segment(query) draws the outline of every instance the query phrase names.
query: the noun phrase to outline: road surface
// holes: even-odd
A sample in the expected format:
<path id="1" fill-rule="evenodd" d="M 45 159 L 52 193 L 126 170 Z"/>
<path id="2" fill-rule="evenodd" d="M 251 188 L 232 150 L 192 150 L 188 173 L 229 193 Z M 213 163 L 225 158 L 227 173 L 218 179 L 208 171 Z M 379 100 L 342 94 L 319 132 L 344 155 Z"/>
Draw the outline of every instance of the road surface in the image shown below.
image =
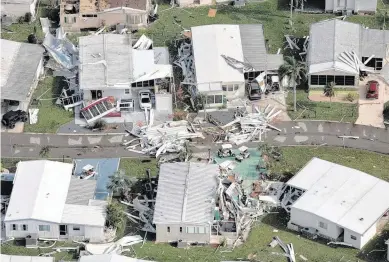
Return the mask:
<path id="1" fill-rule="evenodd" d="M 64 157 L 73 158 L 78 158 L 119 157 L 140 157 L 144 155 L 128 151 L 121 145 L 125 140 L 129 141 L 133 138 L 124 134 L 107 135 L 101 134 L 81 135 L 31 134 L 23 133 L 19 134 L 5 133 L 1 133 L 1 157 L 28 158 L 40 158 L 40 152 L 44 146 L 50 146 L 49 158 L 60 158 Z M 343 146 L 360 149 L 368 150 L 385 154 L 389 154 L 389 130 L 380 128 L 344 123 L 317 121 L 288 121 L 275 124 L 282 132 L 270 131 L 266 133 L 266 143 L 274 145 L 284 146 L 297 145 L 316 145 Z M 219 144 L 209 144 L 200 141 L 193 144 L 194 148 L 194 152 L 207 152 L 210 147 L 212 151 L 218 148 Z M 251 148 L 258 146 L 258 142 L 251 142 L 246 145 Z M 360 139 L 339 138 L 339 136 L 356 136 Z"/>

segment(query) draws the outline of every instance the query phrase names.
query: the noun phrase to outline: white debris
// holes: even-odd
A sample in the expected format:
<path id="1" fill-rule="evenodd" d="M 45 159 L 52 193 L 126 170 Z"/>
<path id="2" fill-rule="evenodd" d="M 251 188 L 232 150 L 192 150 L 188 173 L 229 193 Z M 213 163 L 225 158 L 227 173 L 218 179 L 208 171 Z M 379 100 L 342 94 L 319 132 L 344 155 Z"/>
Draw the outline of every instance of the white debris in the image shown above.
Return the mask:
<path id="1" fill-rule="evenodd" d="M 120 254 L 122 250 L 122 248 L 128 246 L 143 242 L 143 240 L 142 236 L 136 235 L 134 236 L 126 236 L 113 243 L 97 244 L 86 244 L 85 247 L 86 251 L 93 255 L 110 254 Z"/>
<path id="2" fill-rule="evenodd" d="M 38 120 L 38 117 L 39 109 L 29 109 L 29 121 L 31 125 L 34 124 L 36 124 Z"/>
<path id="3" fill-rule="evenodd" d="M 144 50 L 150 49 L 151 45 L 152 47 L 153 42 L 152 40 L 144 35 L 142 35 L 138 40 L 133 47 L 133 49 Z"/>

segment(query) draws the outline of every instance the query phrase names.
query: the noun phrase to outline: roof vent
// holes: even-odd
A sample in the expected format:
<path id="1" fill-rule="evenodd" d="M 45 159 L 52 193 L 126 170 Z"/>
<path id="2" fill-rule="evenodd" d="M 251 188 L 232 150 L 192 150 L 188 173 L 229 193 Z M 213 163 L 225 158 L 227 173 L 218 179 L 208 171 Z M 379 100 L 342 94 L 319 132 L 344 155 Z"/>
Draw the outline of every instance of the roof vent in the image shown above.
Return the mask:
<path id="1" fill-rule="evenodd" d="M 361 221 L 362 221 L 365 219 L 363 218 L 358 219 Z"/>

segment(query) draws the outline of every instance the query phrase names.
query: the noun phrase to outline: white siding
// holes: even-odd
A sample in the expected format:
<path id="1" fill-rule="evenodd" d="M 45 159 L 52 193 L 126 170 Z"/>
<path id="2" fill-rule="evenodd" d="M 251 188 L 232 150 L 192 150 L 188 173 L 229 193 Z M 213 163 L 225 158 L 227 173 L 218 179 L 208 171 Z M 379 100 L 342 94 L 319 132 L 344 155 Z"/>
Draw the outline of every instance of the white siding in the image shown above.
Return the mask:
<path id="1" fill-rule="evenodd" d="M 325 11 L 327 11 L 332 12 L 334 8 L 334 1 L 336 0 L 325 0 L 326 2 L 325 7 Z"/>
<path id="2" fill-rule="evenodd" d="M 291 222 L 302 227 L 309 227 L 317 229 L 321 235 L 323 235 L 329 238 L 336 239 L 338 238 L 342 231 L 342 229 L 335 224 L 330 221 L 327 220 L 319 217 L 313 214 L 302 211 L 292 207 L 291 209 L 290 218 L 290 222 Z M 321 221 L 327 225 L 327 229 L 325 229 L 318 226 Z"/>
<path id="3" fill-rule="evenodd" d="M 156 224 L 156 242 L 175 242 L 181 240 L 184 242 L 189 242 L 210 243 L 210 225 L 208 224 L 192 225 L 194 224 L 173 224 L 169 225 L 161 224 Z M 198 227 L 202 229 L 201 233 L 187 233 L 187 226 L 196 231 Z M 171 230 L 168 233 L 168 227 Z"/>
<path id="4" fill-rule="evenodd" d="M 376 235 L 377 231 L 377 223 L 373 224 L 371 228 L 370 228 L 365 232 L 361 238 L 361 246 L 358 248 L 362 248 L 364 246 Z"/>
<path id="5" fill-rule="evenodd" d="M 68 225 L 68 234 L 69 238 L 76 239 L 78 238 L 83 239 L 85 235 L 85 226 L 79 225 Z M 79 230 L 75 230 L 72 228 L 77 227 L 81 229 Z"/>
<path id="6" fill-rule="evenodd" d="M 24 238 L 28 235 L 32 233 L 37 233 L 38 237 L 49 238 L 58 238 L 59 236 L 59 225 L 57 224 L 40 221 L 34 220 L 17 220 L 19 221 L 9 222 L 5 222 L 6 230 L 6 237 Z M 50 230 L 49 232 L 45 231 L 39 231 L 39 225 L 48 225 L 50 226 Z M 27 231 L 23 231 L 21 226 L 25 224 L 25 225 L 29 226 Z M 17 224 L 18 226 L 17 230 L 12 230 L 12 224 Z"/>
<path id="7" fill-rule="evenodd" d="M 376 12 L 377 6 L 377 0 L 367 0 L 369 1 L 363 0 L 355 0 L 356 2 L 356 10 L 354 11 L 359 12 Z"/>
<path id="8" fill-rule="evenodd" d="M 23 16 L 28 12 L 30 12 L 30 5 L 26 3 L 27 4 L 9 4 L 1 3 L 1 8 L 2 14 L 7 14 L 5 15 L 10 16 L 16 18 Z"/>
<path id="9" fill-rule="evenodd" d="M 89 239 L 91 243 L 92 242 L 101 242 L 104 238 L 104 229 L 103 227 L 99 227 L 85 226 L 85 239 Z"/>

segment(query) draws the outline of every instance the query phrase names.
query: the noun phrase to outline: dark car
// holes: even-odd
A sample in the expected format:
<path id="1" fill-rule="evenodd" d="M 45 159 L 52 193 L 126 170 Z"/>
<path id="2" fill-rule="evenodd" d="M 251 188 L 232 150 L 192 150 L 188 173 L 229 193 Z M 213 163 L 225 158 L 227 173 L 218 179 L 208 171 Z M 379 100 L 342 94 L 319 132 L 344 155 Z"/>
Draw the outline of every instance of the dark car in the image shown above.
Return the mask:
<path id="1" fill-rule="evenodd" d="M 367 84 L 367 91 L 366 98 L 369 99 L 378 99 L 379 97 L 379 83 L 376 81 L 369 81 Z"/>
<path id="2" fill-rule="evenodd" d="M 261 99 L 261 90 L 259 85 L 257 81 L 253 80 L 255 81 L 250 82 L 248 86 L 248 98 L 251 100 L 256 100 Z"/>
<path id="3" fill-rule="evenodd" d="M 16 123 L 22 121 L 20 122 L 25 122 L 28 120 L 28 116 L 26 112 L 21 110 L 17 110 L 15 111 L 10 111 L 4 114 L 2 118 L 2 121 L 3 125 L 11 129 L 13 129 L 14 128 Z"/>

